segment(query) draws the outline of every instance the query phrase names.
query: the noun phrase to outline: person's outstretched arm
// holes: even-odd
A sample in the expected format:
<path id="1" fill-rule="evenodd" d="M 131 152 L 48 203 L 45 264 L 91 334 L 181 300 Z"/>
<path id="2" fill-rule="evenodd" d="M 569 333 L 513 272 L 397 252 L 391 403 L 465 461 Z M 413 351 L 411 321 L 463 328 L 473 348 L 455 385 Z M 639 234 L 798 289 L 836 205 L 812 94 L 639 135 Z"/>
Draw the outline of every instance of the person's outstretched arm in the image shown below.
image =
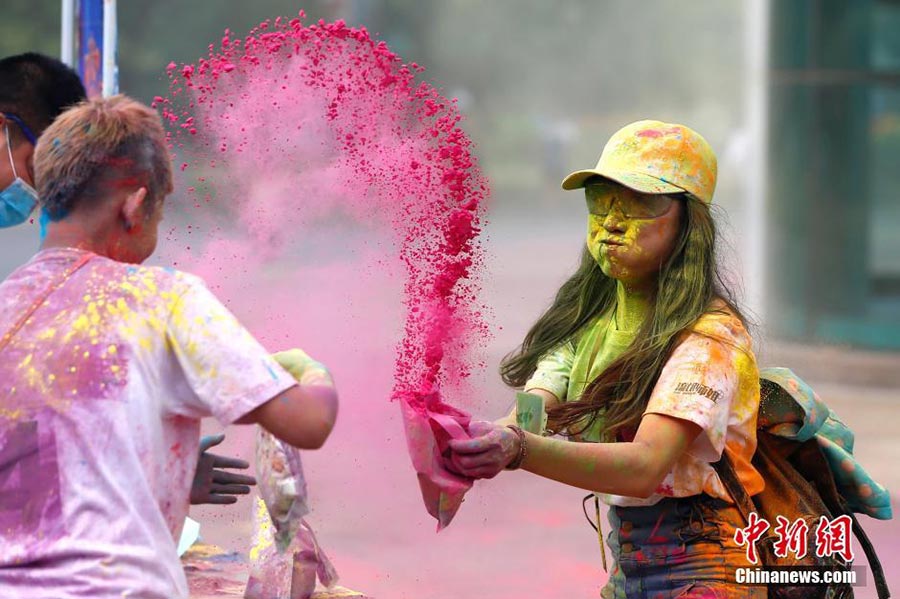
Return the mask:
<path id="1" fill-rule="evenodd" d="M 238 423 L 257 423 L 278 438 L 300 449 L 318 449 L 323 445 L 333 429 L 337 417 L 338 399 L 331 375 L 325 366 L 311 358 L 302 350 L 294 349 L 272 355 L 276 361 L 298 381 L 298 385 L 289 388 L 258 407 L 239 420 Z"/>
<path id="2" fill-rule="evenodd" d="M 301 449 L 317 449 L 322 447 L 332 430 L 336 419 L 338 400 L 334 387 L 315 385 L 316 386 L 298 385 L 288 389 L 246 415 L 238 423 L 254 423 L 258 424 L 286 443 Z"/>
<path id="3" fill-rule="evenodd" d="M 646 414 L 642 420 L 634 441 L 611 443 L 573 443 L 558 439 L 537 436 L 526 433 L 527 455 L 521 467 L 541 476 L 590 491 L 643 498 L 651 496 L 701 431 L 698 425 L 689 421 L 656 414 Z"/>
<path id="4" fill-rule="evenodd" d="M 522 468 L 547 478 L 591 491 L 636 497 L 647 497 L 653 494 L 681 456 L 691 449 L 695 456 L 712 463 L 721 456 L 733 403 L 741 390 L 754 384 L 756 373 L 755 361 L 742 338 L 727 342 L 728 331 L 721 331 L 721 335 L 692 334 L 675 349 L 658 377 L 633 441 L 609 443 L 576 443 L 524 433 L 525 457 L 521 464 Z M 448 466 L 461 474 L 478 478 L 493 476 L 522 453 L 522 445 L 518 434 L 506 426 L 475 423 L 469 428 L 478 430 L 478 436 L 468 440 L 450 441 L 451 455 Z M 758 404 L 741 405 L 742 410 L 757 410 Z"/>
<path id="5" fill-rule="evenodd" d="M 337 397 L 332 378 L 327 368 L 298 349 L 270 355 L 198 278 L 178 272 L 165 325 L 167 348 L 173 359 L 173 374 L 184 381 L 183 393 L 176 394 L 165 406 L 170 413 L 192 418 L 215 416 L 223 426 L 234 423 L 257 423 L 283 441 L 301 449 L 315 449 L 321 447 L 330 434 L 336 419 Z"/>
<path id="6" fill-rule="evenodd" d="M 520 467 L 540 476 L 590 491 L 637 497 L 646 497 L 652 495 L 679 458 L 684 453 L 701 431 L 701 427 L 689 421 L 656 414 L 646 414 L 642 420 L 634 441 L 611 443 L 577 443 L 525 433 L 527 453 Z M 451 468 L 461 474 L 477 478 L 491 477 L 501 470 L 518 456 L 521 448 L 517 434 L 508 427 L 478 423 L 494 427 L 489 432 L 482 430 L 483 426 L 475 426 L 482 435 L 469 440 L 451 440 L 450 445 L 453 453 L 450 462 Z"/>

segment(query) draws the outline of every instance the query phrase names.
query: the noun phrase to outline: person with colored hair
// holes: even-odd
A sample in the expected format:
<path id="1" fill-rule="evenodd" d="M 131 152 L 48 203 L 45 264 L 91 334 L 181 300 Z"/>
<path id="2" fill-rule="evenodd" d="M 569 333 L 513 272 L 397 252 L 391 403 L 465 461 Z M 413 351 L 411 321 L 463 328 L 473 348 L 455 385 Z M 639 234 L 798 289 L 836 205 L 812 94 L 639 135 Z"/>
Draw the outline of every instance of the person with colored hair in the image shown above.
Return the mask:
<path id="1" fill-rule="evenodd" d="M 78 76 L 72 69 L 56 59 L 36 53 L 30 52 L 4 58 L 0 62 L 0 122 L 5 148 L 0 159 L 0 228 L 17 225 L 27 220 L 37 202 L 34 180 L 33 156 L 38 137 L 61 112 L 86 98 L 85 89 Z"/>
<path id="2" fill-rule="evenodd" d="M 715 153 L 700 135 L 684 125 L 640 120 L 617 131 L 605 146 L 596 167 L 571 173 L 562 183 L 564 190 L 584 189 L 587 209 L 587 237 L 579 268 L 558 291 L 550 307 L 531 328 L 520 347 L 501 362 L 503 382 L 543 398 L 548 419 L 547 432 L 568 435 L 572 442 L 524 431 L 515 425 L 516 412 L 496 423 L 476 422 L 471 427 L 472 440 L 453 440 L 447 466 L 464 475 L 489 479 L 504 469 L 521 468 L 546 478 L 591 491 L 608 505 L 612 530 L 608 539 L 615 562 L 601 596 L 607 599 L 729 597 L 765 597 L 766 588 L 735 585 L 734 568 L 748 566 L 745 549 L 734 542 L 734 532 L 745 523 L 712 465 L 725 453 L 730 456 L 741 482 L 751 495 L 763 490 L 764 481 L 750 463 L 756 447 L 759 376 L 746 321 L 716 268 L 716 229 L 711 210 L 717 171 Z"/>
<path id="3" fill-rule="evenodd" d="M 0 59 L 0 122 L 6 147 L 5 158 L 0 156 L 0 228 L 12 227 L 26 221 L 39 200 L 34 185 L 33 155 L 37 140 L 49 124 L 67 108 L 87 99 L 85 89 L 77 73 L 65 64 L 51 57 L 33 52 L 29 52 Z M 231 504 L 237 501 L 236 495 L 249 493 L 249 487 L 256 484 L 254 477 L 227 471 L 231 469 L 247 469 L 250 465 L 244 460 L 210 453 L 208 449 L 221 443 L 225 436 L 220 434 L 203 438 L 200 447 L 200 456 L 192 485 L 191 504 Z"/>
<path id="4" fill-rule="evenodd" d="M 196 277 L 175 270 L 141 265 L 154 251 L 166 196 L 172 192 L 172 171 L 162 123 L 155 111 L 123 95 L 81 103 L 60 115 L 39 139 L 33 160 L 38 196 L 50 219 L 40 252 L 0 284 L 0 455 L 0 596 L 28 599 L 91 597 L 187 598 L 187 582 L 176 552 L 176 540 L 188 509 L 192 474 L 197 466 L 200 418 L 213 416 L 223 424 L 256 423 L 291 445 L 309 450 L 321 447 L 334 426 L 338 399 L 328 370 L 297 349 L 271 356 Z"/>

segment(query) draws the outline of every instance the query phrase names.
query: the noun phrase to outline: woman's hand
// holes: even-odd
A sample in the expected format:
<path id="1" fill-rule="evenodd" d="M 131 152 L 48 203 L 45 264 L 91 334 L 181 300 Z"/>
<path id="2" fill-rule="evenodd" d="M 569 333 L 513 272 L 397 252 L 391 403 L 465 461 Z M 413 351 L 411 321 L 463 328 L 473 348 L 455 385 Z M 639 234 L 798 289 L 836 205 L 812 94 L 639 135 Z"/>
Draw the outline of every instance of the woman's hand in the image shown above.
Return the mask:
<path id="1" fill-rule="evenodd" d="M 445 464 L 449 470 L 470 478 L 493 478 L 517 457 L 521 450 L 519 436 L 509 428 L 484 421 L 473 421 L 469 426 L 469 432 L 472 438 L 467 440 L 449 440 L 451 453 Z"/>

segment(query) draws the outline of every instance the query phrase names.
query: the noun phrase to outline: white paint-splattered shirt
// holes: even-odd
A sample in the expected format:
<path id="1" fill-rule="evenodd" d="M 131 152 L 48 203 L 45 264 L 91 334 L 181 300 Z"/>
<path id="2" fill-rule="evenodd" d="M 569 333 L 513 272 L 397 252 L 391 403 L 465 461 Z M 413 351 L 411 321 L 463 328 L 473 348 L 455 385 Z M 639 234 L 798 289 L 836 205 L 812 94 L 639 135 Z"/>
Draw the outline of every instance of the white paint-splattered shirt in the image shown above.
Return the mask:
<path id="1" fill-rule="evenodd" d="M 739 319 L 722 304 L 698 319 L 692 331 L 677 347 L 663 368 L 644 413 L 662 414 L 690 421 L 701 427 L 702 431 L 652 495 L 648 499 L 600 493 L 601 498 L 610 505 L 629 506 L 652 505 L 664 497 L 686 497 L 702 493 L 733 502 L 712 466 L 727 448 L 739 478 L 751 495 L 763 490 L 764 482 L 750 462 L 756 447 L 756 430 L 759 401 L 759 375 L 749 335 Z M 563 344 L 543 358 L 525 388 L 547 390 L 563 401 L 576 401 L 588 382 L 596 377 L 627 348 L 606 315 L 596 320 L 578 339 Z M 599 423 L 585 438 L 591 441 L 600 441 Z"/>
<path id="2" fill-rule="evenodd" d="M 63 599 L 81 597 L 187 598 L 186 580 L 176 553 L 176 540 L 188 509 L 190 487 L 197 461 L 200 418 L 214 416 L 223 424 L 232 423 L 295 383 L 196 277 L 168 269 L 129 265 L 95 255 L 40 305 L 0 355 L 0 597 Z M 85 252 L 74 249 L 44 249 L 0 285 L 0 336 L 6 332 Z"/>

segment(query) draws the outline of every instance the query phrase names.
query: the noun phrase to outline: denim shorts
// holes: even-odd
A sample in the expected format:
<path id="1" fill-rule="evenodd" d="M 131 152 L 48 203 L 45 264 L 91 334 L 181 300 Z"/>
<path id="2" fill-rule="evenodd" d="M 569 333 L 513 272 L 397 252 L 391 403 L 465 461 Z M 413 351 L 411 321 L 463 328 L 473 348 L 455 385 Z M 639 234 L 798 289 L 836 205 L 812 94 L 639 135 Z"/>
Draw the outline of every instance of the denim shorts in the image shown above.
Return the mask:
<path id="1" fill-rule="evenodd" d="M 614 561 L 608 582 L 601 591 L 602 599 L 732 599 L 764 599 L 768 596 L 766 587 L 735 584 L 735 568 L 750 567 L 744 547 L 739 547 L 734 541 L 734 531 L 745 526 L 739 511 L 732 505 L 704 494 L 686 498 L 667 498 L 650 507 L 610 507 L 609 518 L 612 528 L 607 538 Z"/>

